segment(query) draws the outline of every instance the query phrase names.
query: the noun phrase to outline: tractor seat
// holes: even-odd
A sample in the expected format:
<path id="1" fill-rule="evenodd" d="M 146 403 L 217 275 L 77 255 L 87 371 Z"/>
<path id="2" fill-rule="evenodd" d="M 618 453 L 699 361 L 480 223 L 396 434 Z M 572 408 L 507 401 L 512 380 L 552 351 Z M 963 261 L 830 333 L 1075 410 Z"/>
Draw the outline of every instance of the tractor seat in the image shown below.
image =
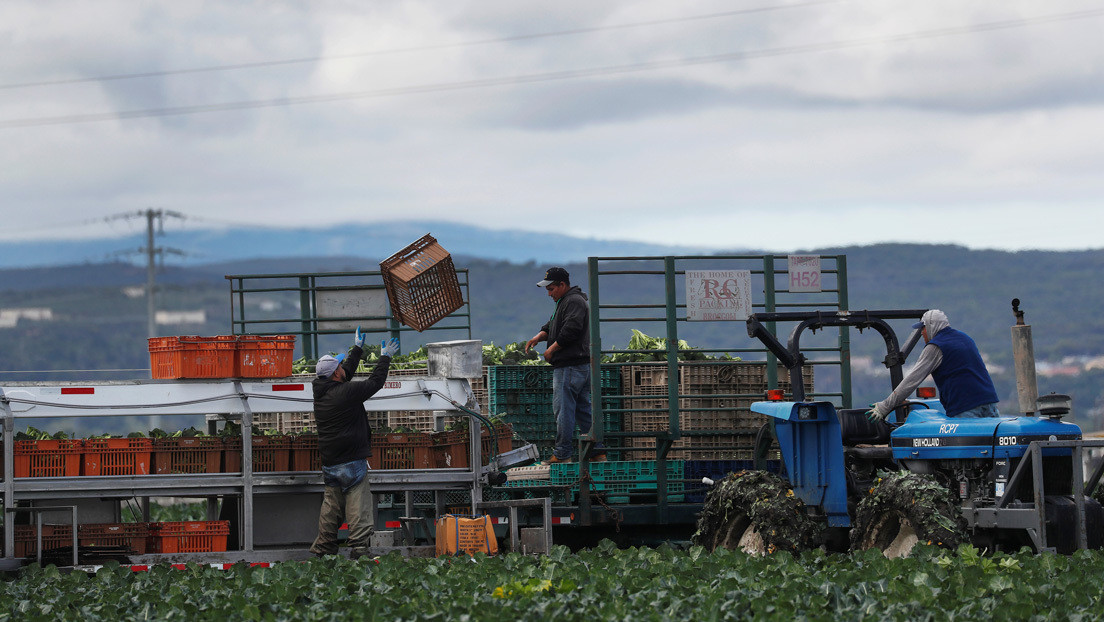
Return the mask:
<path id="1" fill-rule="evenodd" d="M 845 446 L 853 446 L 862 444 L 873 445 L 879 445 L 888 444 L 890 439 L 890 427 L 883 421 L 870 422 L 865 413 L 868 409 L 838 409 L 837 413 L 841 431 L 842 441 Z"/>

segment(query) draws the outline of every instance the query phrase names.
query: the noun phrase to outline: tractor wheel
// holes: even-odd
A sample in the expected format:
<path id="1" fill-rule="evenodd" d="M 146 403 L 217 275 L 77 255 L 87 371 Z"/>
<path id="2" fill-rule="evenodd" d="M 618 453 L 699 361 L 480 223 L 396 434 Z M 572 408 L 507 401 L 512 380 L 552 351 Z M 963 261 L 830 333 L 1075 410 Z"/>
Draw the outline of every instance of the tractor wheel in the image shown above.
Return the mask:
<path id="1" fill-rule="evenodd" d="M 824 527 L 817 521 L 808 517 L 802 502 L 795 497 L 788 483 L 778 476 L 764 471 L 743 471 L 728 476 L 717 483 L 707 497 L 700 516 L 694 542 L 711 550 L 722 548 L 741 550 L 754 555 L 762 555 L 779 550 L 799 551 L 820 546 Z"/>
<path id="2" fill-rule="evenodd" d="M 750 555 L 757 556 L 762 556 L 771 552 L 770 545 L 766 542 L 756 526 L 746 514 L 741 513 L 732 517 L 727 524 L 715 531 L 712 541 L 706 546 L 711 550 L 722 548 L 733 550 L 741 550 Z"/>
<path id="3" fill-rule="evenodd" d="M 894 558 L 908 556 L 917 544 L 931 544 L 952 549 L 967 540 L 964 520 L 949 491 L 932 478 L 907 472 L 882 475 L 866 497 L 857 505 L 855 520 L 850 534 L 851 546 L 854 550 L 878 549 L 887 557 Z"/>

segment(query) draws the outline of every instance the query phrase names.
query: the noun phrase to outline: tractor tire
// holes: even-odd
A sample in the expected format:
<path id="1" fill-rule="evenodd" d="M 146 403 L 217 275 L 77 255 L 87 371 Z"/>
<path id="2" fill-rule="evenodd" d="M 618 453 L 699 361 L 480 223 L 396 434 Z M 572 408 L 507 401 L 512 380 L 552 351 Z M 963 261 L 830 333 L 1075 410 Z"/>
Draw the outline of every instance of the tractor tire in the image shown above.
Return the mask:
<path id="1" fill-rule="evenodd" d="M 852 550 L 878 549 L 888 558 L 909 556 L 917 544 L 929 544 L 951 549 L 968 540 L 965 521 L 950 492 L 931 477 L 907 472 L 881 475 L 871 492 L 857 505 L 850 537 Z"/>
<path id="2" fill-rule="evenodd" d="M 763 555 L 780 550 L 797 552 L 819 546 L 823 540 L 823 524 L 808 516 L 802 502 L 794 496 L 789 484 L 779 476 L 763 471 L 742 471 L 730 475 L 719 481 L 707 496 L 698 523 L 698 529 L 693 538 L 694 543 L 711 550 L 719 548 L 744 551 L 753 555 Z"/>

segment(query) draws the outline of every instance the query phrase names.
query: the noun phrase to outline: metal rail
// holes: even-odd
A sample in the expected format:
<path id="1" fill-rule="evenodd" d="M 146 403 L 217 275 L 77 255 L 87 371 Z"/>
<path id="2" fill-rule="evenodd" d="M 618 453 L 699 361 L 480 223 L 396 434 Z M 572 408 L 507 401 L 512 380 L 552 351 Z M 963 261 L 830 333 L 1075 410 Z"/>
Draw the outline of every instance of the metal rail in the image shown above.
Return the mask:
<path id="1" fill-rule="evenodd" d="M 604 409 L 601 381 L 602 355 L 626 352 L 603 347 L 603 324 L 631 322 L 663 323 L 667 347 L 661 351 L 631 351 L 635 353 L 661 354 L 667 371 L 667 391 L 656 398 L 666 400 L 668 417 L 667 430 L 648 434 L 656 439 L 655 450 L 660 524 L 665 523 L 669 511 L 666 492 L 667 458 L 676 441 L 684 436 L 695 436 L 680 430 L 679 403 L 678 374 L 679 358 L 678 343 L 680 326 L 687 322 L 685 297 L 678 284 L 684 284 L 687 270 L 748 269 L 754 282 L 753 291 L 761 284 L 762 298 L 752 301 L 752 308 L 773 312 L 780 308 L 831 309 L 831 313 L 848 309 L 846 256 L 828 255 L 820 257 L 831 264 L 822 274 L 834 276 L 834 281 L 815 293 L 791 292 L 788 285 L 778 280 L 788 274 L 787 268 L 779 268 L 775 263 L 788 260 L 786 255 L 731 255 L 698 256 L 592 257 L 588 259 L 588 293 L 590 304 L 590 332 L 592 387 L 591 402 L 594 419 L 598 424 L 581 437 L 580 472 L 586 475 L 589 450 L 605 438 L 604 423 L 606 413 L 636 412 L 641 409 Z M 662 282 L 662 303 L 657 296 L 645 302 L 616 301 L 605 302 L 601 280 L 623 276 L 651 277 L 655 284 Z M 825 396 L 840 397 L 844 407 L 850 407 L 850 344 L 847 326 L 841 326 L 836 347 L 816 349 L 823 352 L 838 353 L 838 360 L 814 362 L 819 365 L 839 365 L 842 391 Z M 730 352 L 761 353 L 766 360 L 768 388 L 778 388 L 777 360 L 774 353 L 753 343 L 750 347 L 704 350 L 709 353 Z M 591 514 L 588 481 L 580 496 L 581 524 L 589 524 Z M 631 433 L 618 433 L 617 436 L 636 436 Z M 771 322 L 766 328 L 774 330 Z M 803 386 L 795 388 L 803 393 Z M 649 316 L 648 311 L 659 312 Z"/>
<path id="2" fill-rule="evenodd" d="M 963 507 L 962 512 L 970 527 L 1020 529 L 1025 529 L 1038 551 L 1049 550 L 1046 531 L 1046 493 L 1043 472 L 1042 451 L 1050 449 L 1070 449 L 1071 471 L 1070 491 L 1075 507 L 1075 535 L 1078 549 L 1088 549 L 1088 540 L 1085 501 L 1086 490 L 1091 494 L 1098 486 L 1104 473 L 1104 459 L 1099 461 L 1088 479 L 1084 478 L 1084 459 L 1083 450 L 1087 448 L 1104 448 L 1104 440 L 1081 440 L 1077 441 L 1032 441 L 1025 452 L 1005 487 L 1006 494 L 999 498 L 993 507 Z M 1012 508 L 1008 506 L 1014 499 L 1014 492 L 1030 472 L 1033 494 L 1031 508 Z"/>
<path id="3" fill-rule="evenodd" d="M 385 297 L 385 289 L 381 271 L 347 271 L 343 272 L 323 273 L 244 274 L 224 276 L 230 286 L 231 329 L 234 334 L 270 334 L 274 332 L 298 335 L 303 355 L 309 359 L 316 359 L 320 353 L 319 336 L 349 333 L 358 324 L 362 324 L 366 332 L 384 332 L 401 340 L 402 333 L 414 330 L 400 325 L 392 316 L 388 306 L 381 314 L 354 313 L 342 315 L 320 309 L 319 294 L 339 292 L 377 292 Z M 469 290 L 469 274 L 467 269 L 457 269 L 456 274 L 462 293 L 464 305 L 437 325 L 426 328 L 427 331 L 459 331 L 471 340 L 471 308 Z M 258 317 L 259 310 L 250 310 L 248 303 L 271 302 L 265 295 L 282 295 L 288 299 L 289 306 L 298 306 L 298 317 L 275 316 Z"/>

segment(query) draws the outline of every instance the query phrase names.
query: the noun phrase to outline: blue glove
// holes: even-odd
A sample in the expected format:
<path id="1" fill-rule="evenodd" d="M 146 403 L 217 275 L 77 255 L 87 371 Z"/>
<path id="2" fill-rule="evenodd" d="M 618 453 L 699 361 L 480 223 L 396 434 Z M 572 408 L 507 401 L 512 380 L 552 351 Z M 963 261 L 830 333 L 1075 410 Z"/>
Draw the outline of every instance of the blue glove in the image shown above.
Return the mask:
<path id="1" fill-rule="evenodd" d="M 362 349 L 364 348 L 366 335 L 362 333 L 359 325 L 356 330 L 354 345 Z"/>
<path id="2" fill-rule="evenodd" d="M 390 340 L 381 342 L 381 356 L 393 357 L 399 350 L 399 340 L 393 337 Z"/>

